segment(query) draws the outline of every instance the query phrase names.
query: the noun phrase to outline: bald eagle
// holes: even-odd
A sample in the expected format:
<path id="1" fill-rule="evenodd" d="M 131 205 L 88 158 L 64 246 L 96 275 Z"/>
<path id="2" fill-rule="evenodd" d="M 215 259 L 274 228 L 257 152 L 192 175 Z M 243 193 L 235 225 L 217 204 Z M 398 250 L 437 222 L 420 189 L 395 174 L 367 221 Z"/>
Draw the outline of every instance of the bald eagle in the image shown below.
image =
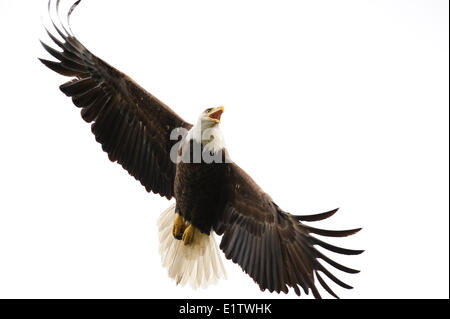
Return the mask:
<path id="1" fill-rule="evenodd" d="M 253 180 L 247 173 L 231 160 L 225 148 L 223 136 L 219 127 L 224 107 L 209 108 L 202 112 L 194 126 L 185 121 L 171 109 L 124 74 L 93 54 L 72 33 L 69 21 L 71 14 L 80 1 L 75 2 L 68 11 L 65 23 L 59 18 L 59 0 L 55 4 L 58 20 L 51 19 L 52 0 L 48 4 L 48 10 L 53 27 L 58 36 L 45 29 L 59 51 L 41 41 L 44 48 L 56 61 L 38 59 L 48 68 L 72 79 L 60 86 L 60 90 L 72 99 L 73 103 L 80 108 L 83 120 L 91 124 L 91 130 L 112 162 L 117 162 L 141 183 L 148 191 L 176 201 L 158 219 L 162 265 L 167 268 L 169 276 L 180 284 L 189 284 L 194 287 L 205 286 L 226 275 L 221 259 L 219 247 L 227 258 L 238 264 L 259 286 L 262 291 L 287 293 L 291 287 L 299 297 L 302 289 L 307 295 L 311 290 L 314 297 L 320 298 L 316 280 L 331 296 L 338 297 L 322 278 L 323 274 L 339 286 L 350 289 L 352 287 L 338 279 L 324 266 L 323 261 L 342 272 L 357 274 L 357 270 L 339 264 L 318 250 L 317 246 L 336 253 L 348 255 L 360 254 L 362 250 L 345 249 L 326 243 L 313 235 L 344 237 L 358 232 L 360 228 L 338 231 L 315 228 L 303 223 L 322 220 L 335 214 L 337 209 L 315 215 L 293 215 L 282 210 Z M 218 248 L 214 234 L 222 237 Z"/>

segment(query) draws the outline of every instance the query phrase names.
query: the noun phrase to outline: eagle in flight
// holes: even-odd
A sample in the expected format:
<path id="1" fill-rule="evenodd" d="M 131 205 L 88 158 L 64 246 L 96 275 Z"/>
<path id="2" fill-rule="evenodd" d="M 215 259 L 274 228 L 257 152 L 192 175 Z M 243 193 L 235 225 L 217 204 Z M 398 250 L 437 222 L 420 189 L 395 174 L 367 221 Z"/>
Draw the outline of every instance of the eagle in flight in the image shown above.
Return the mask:
<path id="1" fill-rule="evenodd" d="M 161 259 L 169 274 L 178 284 L 189 284 L 194 287 L 204 287 L 225 275 L 219 249 L 216 243 L 214 233 L 222 237 L 219 246 L 226 258 L 239 265 L 259 286 L 262 291 L 287 293 L 291 287 L 298 296 L 302 290 L 307 294 L 311 291 L 314 297 L 320 298 L 317 282 L 332 296 L 338 297 L 325 281 L 322 274 L 342 288 L 353 288 L 333 275 L 324 265 L 323 261 L 342 272 L 355 273 L 359 271 L 340 264 L 318 250 L 317 246 L 336 253 L 347 255 L 359 255 L 363 250 L 353 250 L 334 246 L 314 236 L 344 237 L 358 232 L 360 228 L 348 230 L 326 230 L 313 227 L 303 223 L 322 220 L 335 214 L 337 209 L 315 215 L 294 215 L 284 211 L 239 166 L 232 162 L 225 148 L 223 137 L 219 127 L 224 107 L 209 108 L 203 111 L 194 125 L 185 121 L 170 108 L 124 74 L 90 52 L 73 34 L 70 27 L 70 15 L 80 1 L 75 2 L 68 11 L 65 24 L 59 17 L 59 0 L 54 5 L 49 0 L 48 11 L 56 35 L 46 30 L 50 38 L 60 51 L 40 41 L 45 49 L 56 61 L 40 59 L 43 64 L 52 70 L 72 79 L 60 86 L 60 90 L 72 99 L 73 103 L 80 108 L 83 120 L 91 124 L 92 132 L 112 162 L 117 162 L 141 183 L 148 192 L 152 192 L 168 199 L 175 198 L 176 202 L 163 212 L 158 221 Z M 52 20 L 51 10 L 54 6 L 58 20 Z"/>

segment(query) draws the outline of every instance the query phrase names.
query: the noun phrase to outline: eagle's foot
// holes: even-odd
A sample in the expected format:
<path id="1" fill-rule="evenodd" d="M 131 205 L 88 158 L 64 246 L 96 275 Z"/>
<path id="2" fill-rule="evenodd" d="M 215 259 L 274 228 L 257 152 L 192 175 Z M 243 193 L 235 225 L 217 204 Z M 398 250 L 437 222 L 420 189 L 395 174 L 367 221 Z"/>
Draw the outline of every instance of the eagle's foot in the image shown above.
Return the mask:
<path id="1" fill-rule="evenodd" d="M 173 235 L 176 239 L 180 240 L 182 239 L 183 231 L 184 233 L 185 224 L 182 216 L 177 214 L 177 216 L 175 219 L 173 226 Z"/>
<path id="2" fill-rule="evenodd" d="M 188 245 L 192 243 L 194 238 L 195 231 L 195 227 L 191 225 L 189 225 L 184 231 L 182 237 L 182 239 L 184 243 L 184 245 Z"/>

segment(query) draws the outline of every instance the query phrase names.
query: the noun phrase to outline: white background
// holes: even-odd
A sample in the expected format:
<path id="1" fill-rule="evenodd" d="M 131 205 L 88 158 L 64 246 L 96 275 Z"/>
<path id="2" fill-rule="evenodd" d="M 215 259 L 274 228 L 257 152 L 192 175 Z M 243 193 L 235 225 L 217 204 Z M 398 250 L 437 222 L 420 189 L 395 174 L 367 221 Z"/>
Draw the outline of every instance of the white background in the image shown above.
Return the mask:
<path id="1" fill-rule="evenodd" d="M 298 214 L 318 213 L 340 206 L 340 212 L 330 220 L 314 225 L 333 229 L 363 227 L 363 231 L 352 237 L 330 241 L 345 247 L 366 250 L 361 256 L 334 256 L 338 261 L 363 271 L 356 275 L 336 274 L 356 288 L 348 291 L 332 285 L 340 296 L 346 298 L 449 298 L 448 124 L 448 28 L 448 1 L 131 1 L 84 0 L 72 16 L 72 28 L 80 40 L 93 52 L 127 74 L 191 122 L 207 107 L 225 105 L 222 127 L 230 154 L 284 210 Z M 38 44 L 39 37 L 48 42 L 43 30 L 40 15 L 46 22 L 45 2 L 0 0 L 1 63 L 0 177 L 0 298 L 50 298 L 209 298 L 297 298 L 293 292 L 286 296 L 260 292 L 258 286 L 233 263 L 225 260 L 229 279 L 205 290 L 176 287 L 161 266 L 158 250 L 156 219 L 170 203 L 157 195 L 149 194 L 120 166 L 109 161 L 80 117 L 78 109 L 57 88 L 67 79 L 47 69 L 36 58 L 48 56 Z"/>

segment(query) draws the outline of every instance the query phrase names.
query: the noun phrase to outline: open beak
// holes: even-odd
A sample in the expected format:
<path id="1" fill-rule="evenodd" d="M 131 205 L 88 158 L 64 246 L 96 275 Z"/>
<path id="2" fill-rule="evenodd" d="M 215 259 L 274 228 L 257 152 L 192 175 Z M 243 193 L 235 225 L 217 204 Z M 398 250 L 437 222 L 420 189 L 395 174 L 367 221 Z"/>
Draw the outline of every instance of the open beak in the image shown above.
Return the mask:
<path id="1" fill-rule="evenodd" d="M 220 123 L 220 119 L 223 112 L 224 112 L 224 108 L 223 106 L 219 106 L 219 107 L 214 108 L 208 115 L 209 118 L 213 120 L 217 123 Z"/>

